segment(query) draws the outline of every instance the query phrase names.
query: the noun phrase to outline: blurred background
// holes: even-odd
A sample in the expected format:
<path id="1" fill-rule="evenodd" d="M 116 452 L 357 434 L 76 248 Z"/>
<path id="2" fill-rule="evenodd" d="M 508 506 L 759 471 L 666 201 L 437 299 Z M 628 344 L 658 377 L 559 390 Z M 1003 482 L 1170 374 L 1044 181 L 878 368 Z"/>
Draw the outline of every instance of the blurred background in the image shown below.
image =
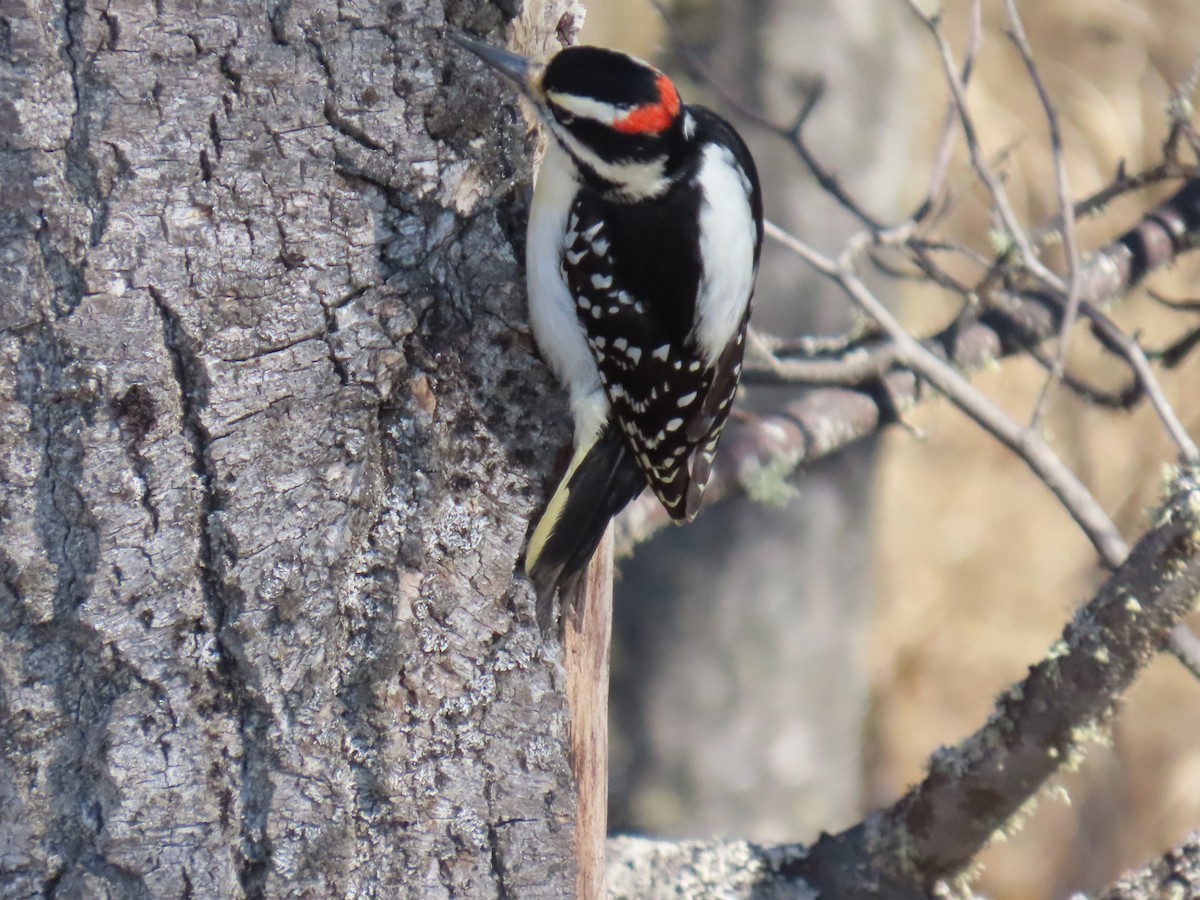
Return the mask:
<path id="1" fill-rule="evenodd" d="M 910 415 L 913 432 L 897 430 L 808 469 L 789 500 L 769 506 L 741 498 L 714 505 L 692 526 L 660 534 L 620 565 L 613 659 L 611 829 L 667 837 L 717 836 L 808 841 L 853 823 L 918 780 L 931 750 L 963 739 L 985 720 L 996 694 L 1038 660 L 1102 579 L 1092 549 L 1048 491 L 1011 455 L 946 404 L 933 403 Z M 668 0 L 673 33 L 648 0 L 595 0 L 581 38 L 651 59 L 675 77 L 686 99 L 711 106 L 732 120 L 753 147 L 764 184 L 768 217 L 825 251 L 837 250 L 855 225 L 814 183 L 791 146 L 751 124 L 714 92 L 706 79 L 783 125 L 792 121 L 816 78 L 827 90 L 805 133 L 814 149 L 867 209 L 890 221 L 907 215 L 925 190 L 948 96 L 931 40 L 899 0 Z M 1106 741 L 1090 747 L 1082 767 L 1040 798 L 1020 832 L 986 851 L 976 891 L 997 898 L 1061 898 L 1098 889 L 1200 826 L 1200 684 L 1164 655 L 1131 691 Z M 1044 80 L 1060 111 L 1072 191 L 1078 198 L 1110 182 L 1121 160 L 1132 173 L 1159 160 L 1171 87 L 1185 76 L 1200 47 L 1200 11 L 1191 0 L 1043 0 L 1018 3 Z M 1001 0 L 983 0 L 984 37 L 968 98 L 986 153 L 1004 162 L 1008 188 L 1023 222 L 1041 224 L 1058 209 L 1046 126 L 1038 99 L 1009 40 Z M 1172 451 L 1148 407 L 1125 413 L 1093 409 L 1059 389 L 1042 429 L 1131 539 L 1144 528 Z M 756 299 L 755 327 L 777 335 L 837 334 L 853 324 L 847 301 L 777 247 L 766 246 Z M 940 232 L 988 252 L 988 202 L 960 155 L 949 174 L 956 204 Z M 976 384 L 1020 421 L 1028 421 L 1045 375 L 1031 361 L 1013 361 L 978 377 Z M 935 290 L 876 283 L 881 295 L 918 334 L 943 325 L 957 308 Z M 1158 347 L 1197 322 L 1159 307 L 1141 291 L 1113 311 L 1116 320 Z M 1085 250 L 1119 235 L 1171 187 L 1124 198 L 1080 227 Z M 1162 376 L 1165 390 L 1193 435 L 1200 435 L 1200 358 Z M 1111 388 L 1125 382 L 1125 373 L 1080 333 L 1070 352 L 1071 369 Z M 1172 298 L 1200 297 L 1200 263 L 1189 258 L 1150 283 Z M 961 59 L 967 38 L 969 3 L 949 3 L 943 21 Z M 781 395 L 759 387 L 739 396 L 749 408 L 772 409 Z"/>

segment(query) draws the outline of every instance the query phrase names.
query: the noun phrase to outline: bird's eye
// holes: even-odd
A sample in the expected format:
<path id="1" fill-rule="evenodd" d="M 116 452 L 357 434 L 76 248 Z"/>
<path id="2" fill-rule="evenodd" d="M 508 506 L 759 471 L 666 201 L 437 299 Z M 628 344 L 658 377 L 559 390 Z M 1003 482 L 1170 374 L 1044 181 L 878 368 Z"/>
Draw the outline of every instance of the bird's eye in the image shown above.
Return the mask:
<path id="1" fill-rule="evenodd" d="M 571 125 L 576 121 L 576 116 L 560 109 L 556 109 L 556 117 L 560 124 L 567 126 Z"/>

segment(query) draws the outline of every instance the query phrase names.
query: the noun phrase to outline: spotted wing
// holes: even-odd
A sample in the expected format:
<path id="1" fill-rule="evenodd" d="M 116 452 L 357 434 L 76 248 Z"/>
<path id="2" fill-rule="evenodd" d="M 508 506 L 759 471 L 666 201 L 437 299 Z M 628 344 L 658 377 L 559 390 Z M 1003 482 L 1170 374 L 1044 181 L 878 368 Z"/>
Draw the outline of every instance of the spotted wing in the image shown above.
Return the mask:
<path id="1" fill-rule="evenodd" d="M 638 280 L 622 278 L 622 254 L 631 252 L 630 246 L 616 247 L 603 209 L 580 201 L 571 211 L 564 250 L 563 275 L 576 304 L 576 314 L 586 333 L 611 409 L 628 447 L 650 487 L 674 519 L 691 520 L 699 510 L 718 439 L 737 388 L 743 352 L 744 323 L 719 358 L 711 365 L 701 355 L 691 334 L 692 309 L 680 316 L 677 302 L 665 310 L 662 296 L 641 296 L 621 286 Z M 651 245 L 641 249 L 643 253 L 669 252 Z"/>

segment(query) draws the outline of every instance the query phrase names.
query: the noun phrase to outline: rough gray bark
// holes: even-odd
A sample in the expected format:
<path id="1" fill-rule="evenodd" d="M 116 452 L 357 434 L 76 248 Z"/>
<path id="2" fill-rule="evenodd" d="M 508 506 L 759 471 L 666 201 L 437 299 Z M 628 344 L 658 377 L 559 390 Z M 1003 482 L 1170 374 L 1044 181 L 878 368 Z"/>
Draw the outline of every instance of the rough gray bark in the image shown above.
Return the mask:
<path id="1" fill-rule="evenodd" d="M 485 31 L 504 24 L 498 5 L 411 0 L 395 3 L 52 3 L 10 0 L 0 4 L 0 752 L 0 895 L 9 896 L 561 896 L 573 882 L 573 812 L 561 675 L 534 631 L 531 604 L 512 571 L 551 456 L 566 434 L 557 396 L 522 335 L 521 213 L 528 176 L 526 126 L 499 88 L 485 87 L 441 39 L 445 24 Z M 545 41 L 570 2 L 527 3 L 522 34 Z"/>

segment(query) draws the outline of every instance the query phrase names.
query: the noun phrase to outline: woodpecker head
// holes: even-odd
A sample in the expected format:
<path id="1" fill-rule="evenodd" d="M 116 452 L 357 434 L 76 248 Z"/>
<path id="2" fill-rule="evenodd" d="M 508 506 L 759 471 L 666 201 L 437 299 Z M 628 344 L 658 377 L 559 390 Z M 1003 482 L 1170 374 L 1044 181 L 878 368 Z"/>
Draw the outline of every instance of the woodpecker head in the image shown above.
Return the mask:
<path id="1" fill-rule="evenodd" d="M 650 65 L 620 52 L 589 46 L 564 48 L 543 65 L 504 50 L 453 34 L 450 38 L 515 83 L 522 93 L 532 101 L 555 140 L 572 158 L 582 178 L 601 191 L 634 200 L 657 196 L 666 190 L 678 174 L 688 136 L 687 113 L 670 78 Z"/>

